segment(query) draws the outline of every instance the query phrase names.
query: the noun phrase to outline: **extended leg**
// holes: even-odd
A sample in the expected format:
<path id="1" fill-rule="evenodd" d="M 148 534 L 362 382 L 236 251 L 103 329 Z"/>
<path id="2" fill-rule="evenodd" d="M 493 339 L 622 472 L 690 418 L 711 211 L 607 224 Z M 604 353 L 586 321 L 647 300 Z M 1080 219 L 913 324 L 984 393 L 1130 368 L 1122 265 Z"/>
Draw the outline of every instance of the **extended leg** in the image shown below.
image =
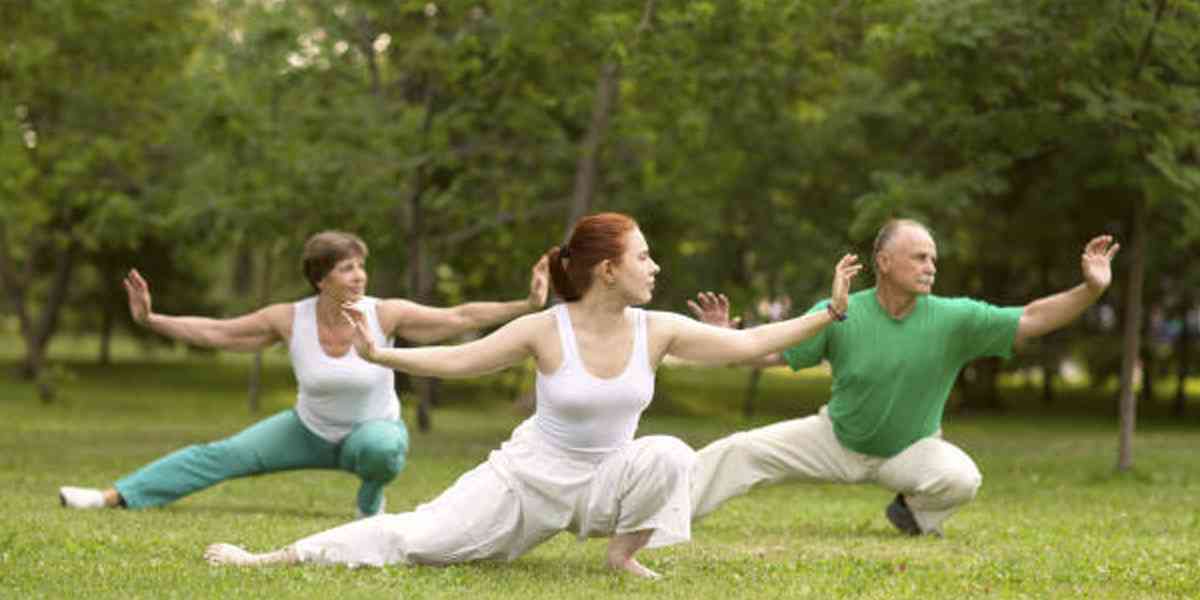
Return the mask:
<path id="1" fill-rule="evenodd" d="M 346 565 L 352 567 L 397 564 L 425 564 L 442 565 L 482 559 L 507 557 L 510 549 L 519 545 L 523 537 L 520 499 L 487 463 L 467 473 L 439 497 L 412 512 L 397 514 L 384 514 L 354 521 L 300 540 L 280 550 L 263 554 L 253 554 L 227 544 L 214 544 L 205 553 L 206 559 L 215 564 L 256 567 L 287 562 Z"/>
<path id="2" fill-rule="evenodd" d="M 250 475 L 299 468 L 334 468 L 334 446 L 306 429 L 292 410 L 287 410 L 259 422 L 229 438 L 211 443 L 193 445 L 170 454 L 119 480 L 114 486 L 129 508 L 144 508 L 164 505 L 228 479 Z"/>
<path id="3" fill-rule="evenodd" d="M 734 434 L 716 441 L 700 450 L 692 484 L 693 518 L 701 518 L 729 499 L 747 492 L 756 485 L 795 479 L 814 481 L 856 482 L 864 477 L 863 465 L 851 459 L 834 434 L 831 423 L 823 411 L 819 414 Z"/>

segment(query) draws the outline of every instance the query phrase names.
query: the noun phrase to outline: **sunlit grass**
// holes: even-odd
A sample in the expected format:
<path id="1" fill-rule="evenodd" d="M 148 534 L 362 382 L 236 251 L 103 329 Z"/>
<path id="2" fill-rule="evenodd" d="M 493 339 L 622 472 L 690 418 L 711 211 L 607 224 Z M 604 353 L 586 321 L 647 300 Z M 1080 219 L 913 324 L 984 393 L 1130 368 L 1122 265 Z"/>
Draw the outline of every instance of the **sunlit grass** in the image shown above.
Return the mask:
<path id="1" fill-rule="evenodd" d="M 55 404 L 43 405 L 30 385 L 0 377 L 0 496 L 6 511 L 0 523 L 0 597 L 194 597 L 607 598 L 617 596 L 653 598 L 1191 598 L 1199 595 L 1200 543 L 1200 420 L 1149 416 L 1139 421 L 1133 473 L 1115 474 L 1117 427 L 1108 398 L 1061 397 L 1059 411 L 1046 411 L 1023 387 L 1005 388 L 1006 413 L 950 414 L 945 433 L 974 457 L 985 476 L 979 498 L 947 523 L 945 539 L 910 539 L 895 534 L 881 515 L 890 493 L 868 486 L 788 485 L 759 490 L 733 501 L 694 527 L 692 543 L 644 553 L 645 563 L 668 576 L 660 582 L 630 581 L 602 569 L 603 540 L 580 543 L 563 534 L 513 563 L 470 564 L 444 568 L 277 568 L 254 572 L 209 567 L 200 559 L 203 545 L 222 540 L 266 550 L 353 518 L 356 480 L 340 472 L 294 472 L 228 482 L 160 510 L 76 512 L 58 508 L 55 488 L 64 484 L 101 486 L 172 449 L 227 435 L 293 402 L 295 390 L 284 361 L 267 361 L 261 414 L 249 414 L 245 401 L 249 356 L 161 353 L 149 361 L 95 367 L 88 356 L 69 364 Z M 660 373 L 658 390 L 663 400 L 644 421 L 641 433 L 671 433 L 697 447 L 736 430 L 810 412 L 828 397 L 828 380 L 818 373 L 771 372 L 763 379 L 755 418 L 740 417 L 748 371 L 673 369 Z M 409 467 L 387 491 L 389 510 L 404 510 L 430 498 L 487 455 L 525 415 L 498 384 L 484 382 L 447 384 L 432 433 L 414 433 Z"/>

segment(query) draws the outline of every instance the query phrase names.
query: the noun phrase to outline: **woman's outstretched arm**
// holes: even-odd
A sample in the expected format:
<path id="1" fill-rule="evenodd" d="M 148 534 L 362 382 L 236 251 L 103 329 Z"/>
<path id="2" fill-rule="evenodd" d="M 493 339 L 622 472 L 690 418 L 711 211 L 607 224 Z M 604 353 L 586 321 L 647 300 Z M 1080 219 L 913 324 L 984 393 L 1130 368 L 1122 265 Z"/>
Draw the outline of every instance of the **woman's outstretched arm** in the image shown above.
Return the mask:
<path id="1" fill-rule="evenodd" d="M 665 353 L 690 361 L 713 364 L 742 362 L 782 350 L 813 336 L 835 321 L 833 313 L 846 314 L 851 281 L 862 268 L 855 255 L 844 255 L 835 268 L 830 305 L 833 310 L 814 313 L 745 330 L 737 330 L 712 326 L 670 313 L 656 313 L 655 318 L 660 322 L 669 338 Z"/>
<path id="2" fill-rule="evenodd" d="M 365 315 L 351 305 L 343 305 L 343 313 L 356 329 L 352 340 L 355 350 L 365 360 L 413 375 L 449 378 L 461 378 L 487 374 L 515 365 L 533 354 L 534 340 L 539 324 L 545 320 L 544 312 L 528 315 L 512 321 L 486 337 L 465 344 L 450 346 L 431 346 L 415 348 L 380 348 L 375 345 L 368 330 Z"/>
<path id="3" fill-rule="evenodd" d="M 182 341 L 195 346 L 227 350 L 252 352 L 265 348 L 283 339 L 284 328 L 290 326 L 290 306 L 282 304 L 272 305 L 251 313 L 234 318 L 222 319 L 194 316 L 170 316 L 153 312 L 149 285 L 137 270 L 133 268 L 122 282 L 127 293 L 131 316 L 135 322 L 161 335 Z"/>

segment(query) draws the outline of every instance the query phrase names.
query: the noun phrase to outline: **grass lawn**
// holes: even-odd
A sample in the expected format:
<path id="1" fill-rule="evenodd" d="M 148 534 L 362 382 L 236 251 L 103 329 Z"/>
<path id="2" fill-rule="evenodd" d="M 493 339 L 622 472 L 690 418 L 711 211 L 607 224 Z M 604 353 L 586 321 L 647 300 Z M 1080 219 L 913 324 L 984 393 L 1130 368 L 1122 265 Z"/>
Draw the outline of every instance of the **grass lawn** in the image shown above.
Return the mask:
<path id="1" fill-rule="evenodd" d="M 254 571 L 209 567 L 200 556 L 206 544 L 224 540 L 264 551 L 353 518 L 356 479 L 340 472 L 295 472 L 227 482 L 161 510 L 71 512 L 58 507 L 56 488 L 65 484 L 101 486 L 172 449 L 228 435 L 263 416 L 290 406 L 294 392 L 289 371 L 276 358 L 268 361 L 263 414 L 248 415 L 245 405 L 246 358 L 241 356 L 168 357 L 102 369 L 75 363 L 55 404 L 41 405 L 30 386 L 14 381 L 6 364 L 0 382 L 0 598 L 241 597 L 406 598 L 733 598 L 1200 598 L 1200 422 L 1150 416 L 1139 421 L 1135 473 L 1115 476 L 1116 422 L 1107 401 L 1052 413 L 1018 404 L 1004 415 L 949 416 L 945 434 L 974 457 L 985 476 L 979 498 L 948 522 L 944 539 L 911 539 L 895 533 L 881 514 L 892 494 L 869 486 L 789 485 L 753 491 L 695 525 L 692 543 L 642 553 L 643 562 L 667 577 L 653 583 L 614 575 L 601 567 L 605 541 L 578 542 L 562 534 L 514 563 L 480 563 L 443 568 L 409 567 L 378 569 L 283 567 Z M 780 418 L 780 413 L 806 414 L 826 397 L 829 383 L 818 374 L 799 377 L 772 373 L 764 378 L 760 417 L 749 421 L 738 416 L 746 372 L 672 370 L 659 375 L 663 403 L 644 419 L 641 433 L 672 433 L 696 447 L 725 434 Z M 487 455 L 525 415 L 490 386 L 448 386 L 431 434 L 414 433 L 408 469 L 387 491 L 389 511 L 404 510 L 430 498 Z"/>

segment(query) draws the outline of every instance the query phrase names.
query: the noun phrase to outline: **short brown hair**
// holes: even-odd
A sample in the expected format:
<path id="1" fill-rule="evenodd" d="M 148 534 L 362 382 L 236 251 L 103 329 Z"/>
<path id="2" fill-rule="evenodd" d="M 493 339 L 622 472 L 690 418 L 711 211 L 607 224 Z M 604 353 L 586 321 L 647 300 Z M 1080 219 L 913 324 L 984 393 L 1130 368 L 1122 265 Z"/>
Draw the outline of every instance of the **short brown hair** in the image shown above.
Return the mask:
<path id="1" fill-rule="evenodd" d="M 367 258 L 368 248 L 364 241 L 354 234 L 330 230 L 313 234 L 305 243 L 302 256 L 302 272 L 314 290 L 319 291 L 318 284 L 333 268 L 339 261 L 353 257 Z"/>

